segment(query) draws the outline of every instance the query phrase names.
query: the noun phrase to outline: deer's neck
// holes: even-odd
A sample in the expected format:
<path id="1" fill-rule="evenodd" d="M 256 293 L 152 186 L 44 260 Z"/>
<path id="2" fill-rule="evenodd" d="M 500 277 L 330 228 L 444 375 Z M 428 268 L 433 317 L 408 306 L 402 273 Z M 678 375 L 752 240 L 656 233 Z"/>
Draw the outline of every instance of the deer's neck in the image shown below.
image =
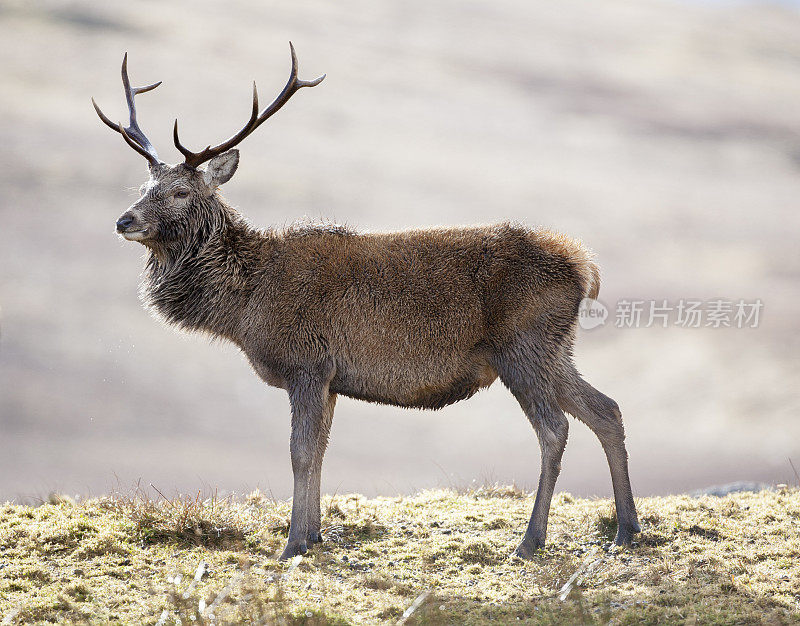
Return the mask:
<path id="1" fill-rule="evenodd" d="M 205 332 L 238 343 L 242 317 L 263 269 L 264 247 L 268 245 L 267 238 L 249 226 L 238 216 L 226 215 L 215 224 L 211 224 L 180 252 L 173 255 L 151 251 L 146 270 L 143 294 L 146 303 L 168 322 L 188 330 Z"/>

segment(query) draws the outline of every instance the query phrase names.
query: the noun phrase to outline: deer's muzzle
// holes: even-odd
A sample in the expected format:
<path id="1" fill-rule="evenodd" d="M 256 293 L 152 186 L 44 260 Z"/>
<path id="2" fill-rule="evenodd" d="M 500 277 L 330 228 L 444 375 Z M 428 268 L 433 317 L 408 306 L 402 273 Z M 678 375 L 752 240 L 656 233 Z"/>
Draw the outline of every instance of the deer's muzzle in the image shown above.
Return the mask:
<path id="1" fill-rule="evenodd" d="M 137 241 L 144 239 L 148 231 L 148 225 L 143 223 L 137 215 L 132 211 L 127 211 L 116 221 L 116 232 L 128 240 Z"/>

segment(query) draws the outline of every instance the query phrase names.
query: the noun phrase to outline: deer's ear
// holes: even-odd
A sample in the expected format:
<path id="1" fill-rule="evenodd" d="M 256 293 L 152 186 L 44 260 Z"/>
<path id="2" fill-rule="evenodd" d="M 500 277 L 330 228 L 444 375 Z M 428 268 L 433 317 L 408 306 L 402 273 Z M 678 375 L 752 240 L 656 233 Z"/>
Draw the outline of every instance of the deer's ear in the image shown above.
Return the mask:
<path id="1" fill-rule="evenodd" d="M 203 173 L 203 179 L 210 191 L 214 191 L 218 187 L 231 179 L 237 169 L 239 161 L 239 150 L 232 149 L 211 159 L 206 169 Z"/>

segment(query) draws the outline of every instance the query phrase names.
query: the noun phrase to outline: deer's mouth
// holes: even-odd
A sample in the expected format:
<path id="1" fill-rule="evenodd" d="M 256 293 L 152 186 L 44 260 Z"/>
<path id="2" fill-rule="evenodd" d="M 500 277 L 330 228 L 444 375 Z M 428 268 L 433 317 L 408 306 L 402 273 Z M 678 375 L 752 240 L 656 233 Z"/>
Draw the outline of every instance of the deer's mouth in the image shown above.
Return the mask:
<path id="1" fill-rule="evenodd" d="M 127 240 L 132 241 L 139 241 L 143 240 L 146 236 L 150 228 L 146 227 L 145 228 L 133 230 L 117 231 L 121 236 Z"/>

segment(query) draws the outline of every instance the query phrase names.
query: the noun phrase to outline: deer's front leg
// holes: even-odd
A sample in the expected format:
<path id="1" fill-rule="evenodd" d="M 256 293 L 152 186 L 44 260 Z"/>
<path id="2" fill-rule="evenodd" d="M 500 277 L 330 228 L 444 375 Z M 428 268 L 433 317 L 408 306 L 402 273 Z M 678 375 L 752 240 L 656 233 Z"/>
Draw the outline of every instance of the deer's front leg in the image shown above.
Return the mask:
<path id="1" fill-rule="evenodd" d="M 316 376 L 305 375 L 299 376 L 288 385 L 292 414 L 292 423 L 290 447 L 294 484 L 291 520 L 288 541 L 280 559 L 284 560 L 307 553 L 309 535 L 315 525 L 317 536 L 319 532 L 319 469 L 321 465 L 324 447 L 320 445 L 321 440 L 327 443 L 327 435 L 332 415 L 332 405 L 329 416 L 325 413 L 329 403 L 328 382 Z"/>
<path id="2" fill-rule="evenodd" d="M 328 392 L 323 413 L 323 418 L 320 424 L 314 460 L 312 465 L 309 495 L 309 508 L 308 523 L 307 544 L 321 543 L 323 539 L 321 532 L 320 492 L 321 476 L 321 470 L 324 456 L 328 441 L 337 394 Z"/>

